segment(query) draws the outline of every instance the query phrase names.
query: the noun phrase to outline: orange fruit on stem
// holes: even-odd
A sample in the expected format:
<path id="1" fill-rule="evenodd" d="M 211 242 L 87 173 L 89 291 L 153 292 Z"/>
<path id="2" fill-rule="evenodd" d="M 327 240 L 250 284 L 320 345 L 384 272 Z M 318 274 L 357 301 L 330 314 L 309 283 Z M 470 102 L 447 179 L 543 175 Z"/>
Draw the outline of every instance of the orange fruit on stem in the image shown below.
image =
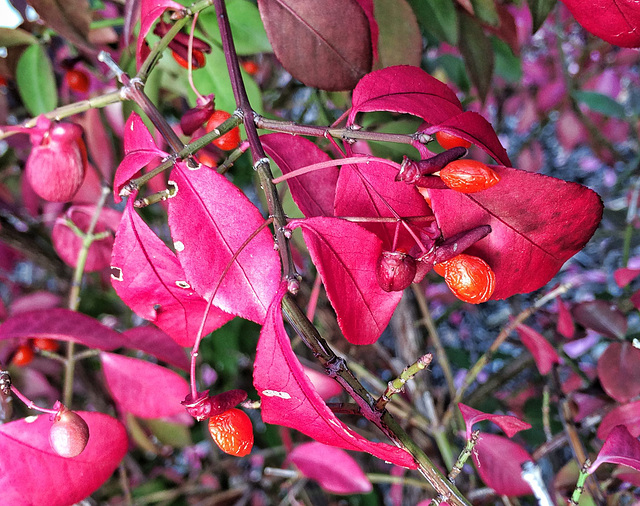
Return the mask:
<path id="1" fill-rule="evenodd" d="M 249 454 L 252 448 L 254 439 L 252 423 L 249 417 L 242 411 L 236 408 L 232 408 L 218 415 L 214 416 L 209 419 L 208 426 L 209 431 L 214 441 L 222 451 L 228 454 L 240 457 Z"/>
<path id="2" fill-rule="evenodd" d="M 223 150 L 228 151 L 236 149 L 239 145 L 241 141 L 239 128 L 236 127 L 218 138 L 212 141 L 214 145 Z M 222 110 L 216 110 L 208 121 L 206 127 L 206 131 L 207 133 L 211 132 L 231 117 L 231 114 Z"/>
<path id="3" fill-rule="evenodd" d="M 17 366 L 24 366 L 29 364 L 33 360 L 34 356 L 34 350 L 30 345 L 26 344 L 21 344 L 17 349 L 14 354 L 12 359 L 12 363 Z"/>
<path id="4" fill-rule="evenodd" d="M 59 349 L 59 342 L 53 339 L 43 338 L 33 338 L 33 344 L 34 348 L 41 350 L 55 352 Z"/>
<path id="5" fill-rule="evenodd" d="M 495 288 L 495 284 L 496 280 L 495 275 L 490 266 L 481 258 L 464 253 L 444 262 L 434 265 L 434 270 L 445 277 L 445 281 L 452 292 L 462 301 L 474 304 L 485 302 L 489 300 Z"/>
<path id="6" fill-rule="evenodd" d="M 192 68 L 197 69 L 202 67 L 206 64 L 206 59 L 204 54 L 201 50 L 193 49 L 192 56 Z M 175 60 L 178 64 L 184 68 L 188 69 L 188 60 L 184 58 L 179 54 L 175 51 L 172 51 L 172 55 Z"/>
<path id="7" fill-rule="evenodd" d="M 499 175 L 492 169 L 483 163 L 475 160 L 460 159 L 449 163 L 439 173 L 441 179 L 447 187 L 462 193 L 473 193 L 487 189 L 497 184 L 500 180 Z"/>
<path id="8" fill-rule="evenodd" d="M 448 132 L 444 131 L 438 131 L 435 135 L 437 142 L 445 149 L 450 149 L 456 147 L 461 147 L 468 148 L 471 146 L 471 142 L 468 141 Z"/>
<path id="9" fill-rule="evenodd" d="M 78 93 L 84 93 L 88 92 L 90 86 L 90 82 L 89 78 L 85 72 L 80 70 L 72 69 L 66 72 L 65 76 L 65 80 L 70 89 Z"/>

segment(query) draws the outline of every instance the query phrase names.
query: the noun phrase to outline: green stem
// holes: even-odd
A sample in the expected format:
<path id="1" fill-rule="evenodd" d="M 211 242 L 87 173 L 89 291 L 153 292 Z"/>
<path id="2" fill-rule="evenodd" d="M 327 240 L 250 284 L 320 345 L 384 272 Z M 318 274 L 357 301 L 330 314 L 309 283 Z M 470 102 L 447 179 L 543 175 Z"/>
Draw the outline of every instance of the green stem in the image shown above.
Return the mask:
<path id="1" fill-rule="evenodd" d="M 588 458 L 584 463 L 580 471 L 576 486 L 574 490 L 570 500 L 570 504 L 577 506 L 581 495 L 584 489 L 585 483 L 589 475 L 588 470 L 591 465 L 591 462 Z"/>
<path id="2" fill-rule="evenodd" d="M 375 406 L 377 410 L 383 410 L 394 395 L 403 391 L 404 385 L 422 370 L 426 368 L 431 363 L 432 357 L 430 353 L 419 358 L 416 362 L 405 368 L 399 376 L 389 382 L 386 389 L 376 402 Z"/>

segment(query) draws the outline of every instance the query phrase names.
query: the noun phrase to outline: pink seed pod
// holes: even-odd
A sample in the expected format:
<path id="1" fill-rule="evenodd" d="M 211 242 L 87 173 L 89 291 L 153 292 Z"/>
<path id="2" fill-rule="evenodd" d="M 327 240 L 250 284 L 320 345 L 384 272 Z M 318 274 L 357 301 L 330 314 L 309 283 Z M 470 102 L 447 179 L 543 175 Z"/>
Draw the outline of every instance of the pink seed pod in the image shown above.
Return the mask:
<path id="1" fill-rule="evenodd" d="M 54 417 L 54 421 L 50 431 L 49 438 L 51 446 L 56 453 L 61 456 L 67 458 L 72 458 L 77 456 L 83 452 L 89 440 L 89 428 L 85 421 L 76 413 L 67 409 L 64 405 L 60 405 L 60 409 Z"/>
<path id="2" fill-rule="evenodd" d="M 181 403 L 184 406 L 188 413 L 199 421 L 201 421 L 220 414 L 234 407 L 247 398 L 247 393 L 239 389 L 235 389 L 212 396 L 208 396 L 209 390 L 198 393 L 195 399 L 189 393 Z"/>
<path id="3" fill-rule="evenodd" d="M 417 267 L 415 259 L 406 253 L 399 251 L 383 251 L 378 259 L 376 270 L 377 281 L 382 289 L 387 292 L 404 290 L 412 283 L 416 275 Z"/>
<path id="4" fill-rule="evenodd" d="M 196 107 L 187 111 L 180 120 L 180 125 L 184 134 L 190 136 L 204 124 L 212 115 L 215 109 L 213 94 L 207 97 L 203 103 L 199 103 Z"/>

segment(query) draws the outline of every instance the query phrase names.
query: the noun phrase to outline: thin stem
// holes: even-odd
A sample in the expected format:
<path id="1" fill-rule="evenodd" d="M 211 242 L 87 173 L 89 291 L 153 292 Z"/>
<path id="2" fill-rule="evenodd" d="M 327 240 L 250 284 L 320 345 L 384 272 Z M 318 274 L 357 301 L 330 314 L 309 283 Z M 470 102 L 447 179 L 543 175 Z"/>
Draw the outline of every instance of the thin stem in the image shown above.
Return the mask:
<path id="1" fill-rule="evenodd" d="M 378 399 L 375 404 L 375 409 L 382 411 L 393 396 L 403 391 L 405 384 L 421 371 L 429 366 L 432 360 L 432 354 L 426 354 L 418 359 L 417 361 L 404 369 L 398 377 L 388 382 L 387 387 L 383 393 Z"/>
<path id="2" fill-rule="evenodd" d="M 58 413 L 58 410 L 39 407 L 32 401 L 25 396 L 13 385 L 11 385 L 11 392 L 20 400 L 26 405 L 28 409 L 32 409 L 46 413 L 54 415 Z"/>
<path id="3" fill-rule="evenodd" d="M 193 42 L 194 34 L 199 13 L 194 14 L 191 29 L 189 36 L 188 49 L 188 80 L 191 87 L 198 100 L 204 100 L 204 97 L 200 93 L 196 87 L 193 81 L 193 63 L 192 59 L 193 49 Z"/>
<path id="4" fill-rule="evenodd" d="M 448 479 L 453 483 L 462 470 L 465 463 L 471 455 L 479 439 L 480 430 L 475 430 L 477 431 L 472 432 L 471 437 L 468 439 L 464 449 L 463 449 L 448 475 Z"/>
<path id="5" fill-rule="evenodd" d="M 306 174 L 317 170 L 354 163 L 365 163 L 367 164 L 373 161 L 389 165 L 400 170 L 400 164 L 389 160 L 370 156 L 357 156 L 355 157 L 346 157 L 346 158 L 330 160 L 309 165 L 295 170 L 272 180 L 272 184 L 277 184 L 286 180 Z"/>
<path id="6" fill-rule="evenodd" d="M 581 467 L 579 476 L 577 482 L 576 486 L 572 494 L 570 501 L 570 505 L 577 506 L 579 502 L 582 493 L 584 489 L 585 483 L 589 475 L 588 470 L 591 465 L 591 461 L 588 459 L 586 459 L 582 467 Z"/>

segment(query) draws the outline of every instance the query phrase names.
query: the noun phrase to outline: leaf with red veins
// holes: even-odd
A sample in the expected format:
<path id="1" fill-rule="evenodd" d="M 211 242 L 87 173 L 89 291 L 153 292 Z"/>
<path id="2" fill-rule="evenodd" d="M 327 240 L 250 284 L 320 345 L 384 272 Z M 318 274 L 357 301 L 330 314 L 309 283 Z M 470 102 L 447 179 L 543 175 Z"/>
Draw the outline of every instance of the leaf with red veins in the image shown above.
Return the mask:
<path id="1" fill-rule="evenodd" d="M 350 164 L 342 166 L 338 180 L 334 207 L 336 216 L 373 218 L 384 217 L 394 217 L 391 208 L 401 217 L 425 217 L 432 216 L 431 210 L 423 197 L 414 186 L 395 181 L 398 170 L 386 164 L 373 161 L 366 164 Z M 392 251 L 395 231 L 398 225 L 393 223 L 359 223 L 362 227 L 376 234 L 382 241 L 385 249 Z M 409 253 L 416 243 L 413 237 L 400 224 L 398 238 L 394 249 L 403 249 Z M 431 223 L 426 220 L 422 222 L 411 222 L 410 225 L 416 233 L 421 226 L 427 226 Z"/>
<path id="2" fill-rule="evenodd" d="M 98 489 L 111 477 L 128 450 L 128 440 L 125 428 L 118 420 L 102 413 L 80 411 L 76 413 L 87 423 L 89 430 L 89 437 L 87 445 L 81 454 L 73 458 L 60 457 L 52 448 L 49 438 L 52 422 L 48 414 L 16 420 L 0 426 L 0 453 L 2 457 L 0 464 L 0 488 L 2 492 L 2 503 L 15 505 L 38 504 L 45 504 L 49 506 L 65 506 L 80 502 Z"/>
<path id="3" fill-rule="evenodd" d="M 462 414 L 466 427 L 466 437 L 468 441 L 471 437 L 472 433 L 472 428 L 474 424 L 484 420 L 489 420 L 499 426 L 504 432 L 510 438 L 520 431 L 530 429 L 532 426 L 514 416 L 506 415 L 496 415 L 482 412 L 459 402 L 458 406 Z"/>
<path id="4" fill-rule="evenodd" d="M 129 198 L 114 243 L 111 266 L 111 282 L 117 294 L 137 315 L 153 323 L 169 335 L 181 346 L 192 346 L 201 323 L 207 303 L 191 288 L 183 269 L 175 255 L 138 215 L 133 207 L 133 198 Z M 212 306 L 204 330 L 205 335 L 221 326 L 234 317 Z"/>
<path id="5" fill-rule="evenodd" d="M 168 220 L 174 244 L 181 244 L 177 249 L 180 262 L 188 278 L 198 293 L 208 300 L 218 287 L 213 304 L 228 312 L 262 324 L 268 307 L 276 292 L 281 279 L 281 267 L 271 233 L 267 227 L 261 230 L 237 256 L 222 279 L 223 274 L 233 255 L 237 253 L 248 238 L 264 223 L 264 219 L 258 210 L 241 191 L 223 176 L 204 166 L 196 170 L 188 170 L 184 164 L 178 163 L 170 176 L 177 187 L 175 196 L 169 200 Z"/>
<path id="6" fill-rule="evenodd" d="M 168 368 L 139 359 L 116 354 L 103 352 L 100 356 L 106 383 L 114 399 L 123 411 L 145 419 L 169 417 L 184 412 L 184 408 L 181 403 L 189 392 L 189 384 L 184 378 Z"/>
<path id="7" fill-rule="evenodd" d="M 319 170 L 287 180 L 293 200 L 306 217 L 321 216 L 333 216 L 336 188 L 339 172 L 339 167 L 330 167 Z M 309 165 L 330 161 L 330 157 L 312 142 L 302 137 L 281 133 L 272 133 L 260 137 L 261 141 L 266 152 L 280 169 L 285 174 Z"/>
<path id="8" fill-rule="evenodd" d="M 417 67 L 402 65 L 389 67 L 369 73 L 361 79 L 353 92 L 352 101 L 352 107 L 347 120 L 347 126 L 354 125 L 358 112 L 386 111 L 409 114 L 419 117 L 431 124 L 439 124 L 462 112 L 462 106 L 453 90 L 443 83 Z"/>
<path id="9" fill-rule="evenodd" d="M 632 343 L 616 341 L 611 343 L 598 359 L 597 367 L 598 377 L 603 388 L 608 395 L 619 402 L 626 402 L 640 394 L 640 350 L 634 347 Z"/>
<path id="10" fill-rule="evenodd" d="M 496 276 L 496 287 L 491 299 L 503 299 L 518 293 L 527 293 L 541 288 L 554 276 L 566 261 L 583 248 L 593 234 L 599 223 L 602 215 L 602 202 L 596 193 L 581 185 L 542 175 L 500 166 L 491 166 L 501 178 L 500 183 L 491 188 L 472 194 L 464 194 L 447 190 L 428 189 L 434 214 L 445 238 L 481 225 L 491 225 L 492 232 L 469 249 L 467 253 L 482 258 L 490 265 Z"/>
<path id="11" fill-rule="evenodd" d="M 154 24 L 162 15 L 167 10 L 179 11 L 184 10 L 183 6 L 171 0 L 141 0 L 140 13 L 141 25 L 137 41 L 136 56 L 136 60 L 137 68 L 139 69 L 144 59 L 142 52 L 145 37 L 149 32 Z"/>
<path id="12" fill-rule="evenodd" d="M 598 427 L 597 436 L 600 440 L 605 440 L 610 433 L 616 426 L 621 425 L 625 426 L 632 436 L 636 437 L 640 436 L 640 401 L 635 401 L 627 404 L 620 405 L 606 414 Z"/>
<path id="13" fill-rule="evenodd" d="M 128 348 L 142 351 L 156 358 L 185 371 L 189 371 L 190 361 L 186 354 L 184 349 L 178 344 L 167 334 L 155 326 L 145 325 L 126 330 L 122 333 L 123 345 Z"/>
<path id="14" fill-rule="evenodd" d="M 640 442 L 637 438 L 632 436 L 624 426 L 616 426 L 609 434 L 598 454 L 596 459 L 588 470 L 589 474 L 594 473 L 599 466 L 604 463 L 610 463 L 628 466 L 640 472 Z"/>
<path id="15" fill-rule="evenodd" d="M 350 450 L 367 452 L 383 460 L 402 466 L 414 469 L 417 467 L 411 455 L 406 451 L 391 445 L 367 440 L 340 421 L 319 396 L 294 353 L 283 325 L 281 302 L 287 287 L 282 286 L 270 306 L 265 323 L 260 335 L 254 367 L 254 385 L 261 398 L 261 412 L 264 422 L 293 428 L 324 444 Z"/>
<path id="16" fill-rule="evenodd" d="M 611 44 L 623 47 L 640 47 L 640 11 L 636 0 L 562 0 L 578 23 L 591 33 Z"/>
<path id="17" fill-rule="evenodd" d="M 466 140 L 479 147 L 492 157 L 500 164 L 507 166 L 512 166 L 506 151 L 502 145 L 490 123 L 482 116 L 475 112 L 467 111 L 450 118 L 437 125 L 431 126 L 425 129 L 424 133 L 435 135 L 436 132 L 441 131 L 449 133 Z"/>
<path id="18" fill-rule="evenodd" d="M 491 434 L 481 433 L 479 440 L 474 449 L 473 458 L 476 468 L 484 483 L 496 491 L 498 495 L 515 496 L 528 495 L 532 493 L 530 486 L 521 476 L 521 464 L 532 459 L 530 455 L 520 446 L 506 438 Z"/>
<path id="19" fill-rule="evenodd" d="M 312 260 L 318 271 L 326 288 L 328 298 L 336 312 L 338 324 L 347 340 L 353 344 L 365 345 L 374 343 L 380 336 L 388 324 L 393 313 L 402 296 L 402 291 L 386 292 L 380 287 L 376 277 L 376 268 L 378 259 L 382 251 L 381 241 L 374 235 L 355 223 L 332 218 L 317 217 L 303 220 L 293 220 L 290 224 L 291 228 L 300 227 Z"/>
<path id="20" fill-rule="evenodd" d="M 543 336 L 527 325 L 519 324 L 516 329 L 523 344 L 533 356 L 540 374 L 545 375 L 550 371 L 554 364 L 561 364 L 561 358 L 553 347 Z"/>
<path id="21" fill-rule="evenodd" d="M 109 351 L 122 346 L 122 339 L 119 333 L 107 327 L 94 318 L 68 309 L 60 308 L 53 308 L 37 311 L 23 312 L 10 317 L 0 325 L 0 341 L 10 339 L 44 338 L 79 343 L 91 348 Z"/>

